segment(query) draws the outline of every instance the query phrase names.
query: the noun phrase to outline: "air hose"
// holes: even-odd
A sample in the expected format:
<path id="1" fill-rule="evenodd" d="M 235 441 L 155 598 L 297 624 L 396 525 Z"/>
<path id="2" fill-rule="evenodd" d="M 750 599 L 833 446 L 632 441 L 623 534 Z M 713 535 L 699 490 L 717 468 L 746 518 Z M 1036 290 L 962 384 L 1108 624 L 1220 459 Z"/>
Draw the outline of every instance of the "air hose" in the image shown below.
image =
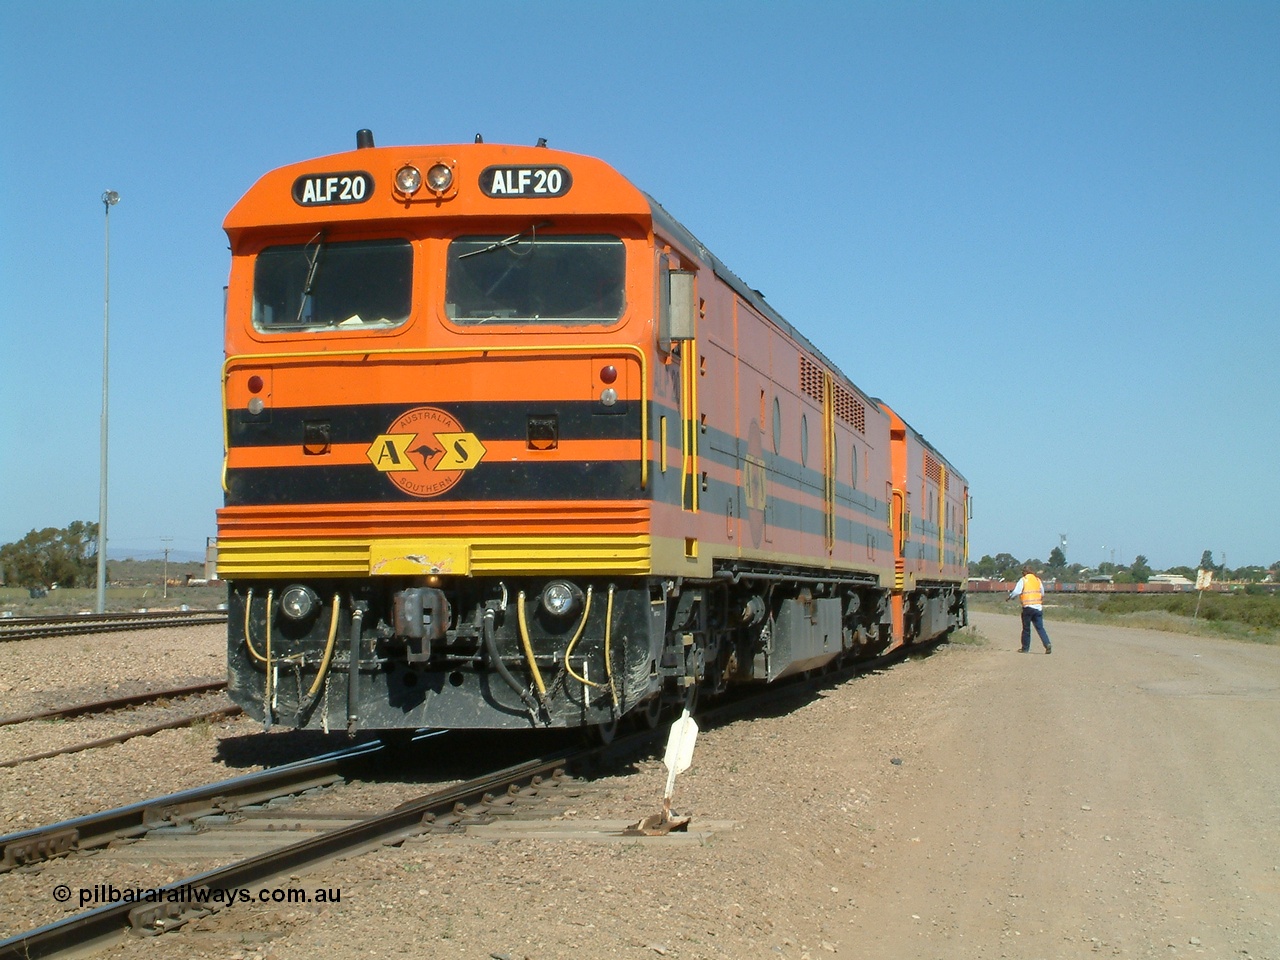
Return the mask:
<path id="1" fill-rule="evenodd" d="M 335 646 L 339 615 L 340 593 L 335 593 L 332 602 L 330 624 L 323 657 L 315 679 L 299 707 L 297 714 L 298 727 L 304 725 L 315 707 L 323 684 L 327 678 Z"/>
<path id="2" fill-rule="evenodd" d="M 482 634 L 488 658 L 494 669 L 520 698 L 536 722 L 538 711 L 537 704 L 522 685 L 514 677 L 503 662 L 497 647 L 495 633 L 495 611 L 491 608 L 486 608 L 482 623 Z"/>
<path id="3" fill-rule="evenodd" d="M 518 593 L 517 600 L 517 612 L 519 631 L 522 644 L 538 695 L 539 702 L 548 714 L 547 707 L 546 687 L 537 664 L 529 635 L 525 612 L 525 594 L 523 590 Z"/>
<path id="4" fill-rule="evenodd" d="M 594 682 L 578 674 L 572 667 L 570 658 L 585 629 L 592 601 L 592 586 L 588 585 L 584 604 L 584 608 L 580 622 L 565 651 L 564 658 L 565 667 L 569 675 L 586 687 L 603 688 L 605 684 Z"/>

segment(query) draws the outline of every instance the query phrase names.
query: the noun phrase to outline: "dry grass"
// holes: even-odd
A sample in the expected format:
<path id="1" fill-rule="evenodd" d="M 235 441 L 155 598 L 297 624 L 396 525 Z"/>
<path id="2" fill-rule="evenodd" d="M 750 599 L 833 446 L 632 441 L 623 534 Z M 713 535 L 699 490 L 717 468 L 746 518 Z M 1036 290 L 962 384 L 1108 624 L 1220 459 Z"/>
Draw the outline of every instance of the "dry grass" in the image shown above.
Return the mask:
<path id="1" fill-rule="evenodd" d="M 1146 605 L 1147 609 L 1137 609 L 1119 613 L 1104 612 L 1097 609 L 1098 595 L 1078 596 L 1055 594 L 1045 599 L 1046 618 L 1093 624 L 1120 626 L 1268 644 L 1280 644 L 1280 631 L 1256 626 L 1226 618 L 1210 620 L 1176 614 L 1160 608 L 1163 599 L 1157 594 L 1150 597 L 1132 596 L 1130 606 Z M 1006 603 L 1002 594 L 970 594 L 969 602 L 970 609 L 1001 613 L 1017 613 L 1017 607 L 1012 603 Z M 1280 599 L 1272 598 L 1272 602 L 1280 603 Z"/>
<path id="2" fill-rule="evenodd" d="M 226 586 L 169 587 L 167 593 L 158 585 L 109 587 L 106 594 L 108 612 L 128 612 L 144 609 L 153 610 L 178 609 L 184 604 L 193 609 L 215 609 L 226 602 Z M 36 617 L 69 615 L 94 611 L 96 607 L 96 590 L 92 588 L 66 588 L 48 591 L 45 597 L 31 598 L 26 588 L 0 587 L 0 614 L 18 617 Z"/>

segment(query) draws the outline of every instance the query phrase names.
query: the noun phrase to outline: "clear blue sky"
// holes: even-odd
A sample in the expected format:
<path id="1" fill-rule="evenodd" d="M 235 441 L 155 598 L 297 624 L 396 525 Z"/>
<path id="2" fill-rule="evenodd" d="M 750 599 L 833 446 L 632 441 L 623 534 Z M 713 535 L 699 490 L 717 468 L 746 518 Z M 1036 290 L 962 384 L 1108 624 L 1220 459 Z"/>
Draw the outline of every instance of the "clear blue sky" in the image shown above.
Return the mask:
<path id="1" fill-rule="evenodd" d="M 278 165 L 351 148 L 357 128 L 372 127 L 379 143 L 535 142 L 604 158 L 657 198 L 870 394 L 886 399 L 969 477 L 976 505 L 971 552 L 1045 558 L 1065 532 L 1069 560 L 1090 564 L 1145 554 L 1156 568 L 1196 563 L 1206 548 L 1232 566 L 1280 560 L 1280 2 L 959 2 L 626 4 L 606 2 L 49 2 L 0 5 L 0 295 L 0 544 L 40 527 L 97 519 L 104 240 L 102 191 L 120 191 L 111 219 L 110 557 L 202 549 L 219 504 L 221 303 L 228 262 L 222 217 L 259 175 Z"/>

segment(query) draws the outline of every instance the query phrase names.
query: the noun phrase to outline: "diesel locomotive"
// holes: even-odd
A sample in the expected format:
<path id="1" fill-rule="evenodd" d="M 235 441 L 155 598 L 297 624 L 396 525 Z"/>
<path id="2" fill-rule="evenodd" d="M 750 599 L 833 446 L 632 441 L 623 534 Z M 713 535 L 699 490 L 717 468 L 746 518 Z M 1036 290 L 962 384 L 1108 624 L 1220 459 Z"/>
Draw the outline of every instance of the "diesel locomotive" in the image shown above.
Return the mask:
<path id="1" fill-rule="evenodd" d="M 225 218 L 232 256 L 225 305 L 223 506 L 218 512 L 218 570 L 229 589 L 228 672 L 232 698 L 265 724 L 348 729 L 614 727 L 624 716 L 654 724 L 665 707 L 746 683 L 763 683 L 946 634 L 966 621 L 969 490 L 952 464 L 886 404 L 868 396 L 652 198 L 600 160 L 546 148 L 474 143 L 444 146 L 376 147 L 369 131 L 358 132 L 357 149 L 273 170 L 255 183 Z"/>

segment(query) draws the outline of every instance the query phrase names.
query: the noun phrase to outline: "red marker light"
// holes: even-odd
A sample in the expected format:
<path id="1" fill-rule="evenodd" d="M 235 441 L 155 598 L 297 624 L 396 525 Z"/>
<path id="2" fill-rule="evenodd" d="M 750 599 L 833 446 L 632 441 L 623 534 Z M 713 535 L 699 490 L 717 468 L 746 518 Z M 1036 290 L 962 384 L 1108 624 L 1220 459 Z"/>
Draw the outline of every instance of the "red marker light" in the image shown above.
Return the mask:
<path id="1" fill-rule="evenodd" d="M 600 370 L 600 380 L 606 384 L 613 384 L 616 380 L 618 375 L 617 368 L 612 365 L 607 365 Z"/>
<path id="2" fill-rule="evenodd" d="M 257 375 L 253 375 L 248 380 L 247 384 L 249 392 L 256 394 L 261 392 L 264 386 L 264 382 L 261 376 Z"/>

